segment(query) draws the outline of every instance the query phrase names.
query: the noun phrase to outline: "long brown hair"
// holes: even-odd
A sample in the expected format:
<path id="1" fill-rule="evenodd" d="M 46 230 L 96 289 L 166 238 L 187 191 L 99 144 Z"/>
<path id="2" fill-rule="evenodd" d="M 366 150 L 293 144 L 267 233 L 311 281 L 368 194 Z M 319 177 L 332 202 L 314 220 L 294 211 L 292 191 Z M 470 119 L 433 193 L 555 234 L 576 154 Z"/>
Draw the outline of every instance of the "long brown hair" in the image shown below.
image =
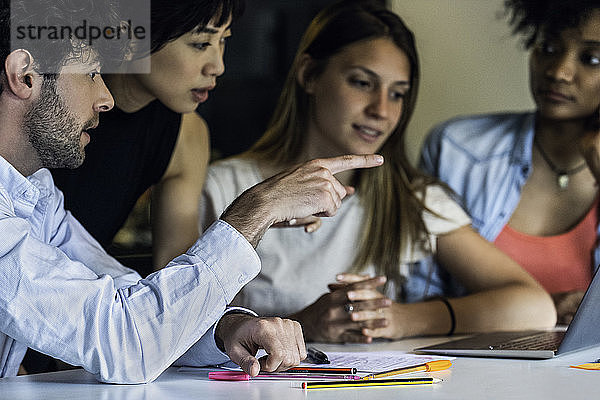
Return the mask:
<path id="1" fill-rule="evenodd" d="M 249 157 L 269 162 L 288 164 L 300 161 L 298 157 L 305 144 L 305 133 L 307 125 L 309 97 L 297 81 L 297 76 L 301 58 L 305 54 L 309 54 L 317 66 L 310 72 L 316 75 L 323 71 L 329 58 L 339 52 L 346 46 L 359 41 L 381 38 L 390 38 L 407 56 L 411 65 L 410 89 L 405 98 L 402 116 L 392 134 L 378 152 L 386 158 L 383 166 L 358 172 L 356 178 L 357 192 L 365 211 L 363 224 L 365 228 L 360 239 L 359 250 L 352 269 L 357 272 L 371 264 L 375 266 L 377 273 L 392 277 L 397 276 L 398 268 L 404 254 L 415 249 L 410 244 L 429 250 L 428 233 L 422 219 L 424 188 L 436 180 L 425 175 L 411 165 L 405 151 L 405 130 L 415 106 L 419 83 L 419 63 L 413 35 L 398 16 L 377 2 L 345 0 L 324 9 L 314 18 L 304 35 L 287 78 L 277 106 L 265 134 L 245 155 Z"/>

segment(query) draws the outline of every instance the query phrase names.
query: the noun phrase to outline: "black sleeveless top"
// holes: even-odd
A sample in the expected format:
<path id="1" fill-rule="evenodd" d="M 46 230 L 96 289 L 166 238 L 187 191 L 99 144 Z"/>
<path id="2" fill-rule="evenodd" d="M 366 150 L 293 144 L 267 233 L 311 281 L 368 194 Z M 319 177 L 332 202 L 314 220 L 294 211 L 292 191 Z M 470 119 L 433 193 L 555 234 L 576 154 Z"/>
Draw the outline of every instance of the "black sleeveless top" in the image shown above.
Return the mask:
<path id="1" fill-rule="evenodd" d="M 75 169 L 56 169 L 51 171 L 58 188 L 64 192 L 65 206 L 100 243 L 105 247 L 111 244 L 113 238 L 124 223 L 139 197 L 151 186 L 159 181 L 165 173 L 175 146 L 181 122 L 181 115 L 170 110 L 156 100 L 135 113 L 126 113 L 115 107 L 111 111 L 100 114 L 100 123 L 97 129 L 90 132 L 91 140 L 86 147 L 86 157 L 82 167 Z"/>

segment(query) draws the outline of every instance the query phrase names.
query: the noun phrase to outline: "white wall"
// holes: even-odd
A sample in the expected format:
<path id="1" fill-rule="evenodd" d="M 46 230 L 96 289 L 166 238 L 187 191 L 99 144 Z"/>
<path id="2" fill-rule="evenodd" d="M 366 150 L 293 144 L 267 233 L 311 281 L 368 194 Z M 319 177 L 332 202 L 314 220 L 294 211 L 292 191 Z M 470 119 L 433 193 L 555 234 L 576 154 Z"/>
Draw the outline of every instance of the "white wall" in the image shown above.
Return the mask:
<path id="1" fill-rule="evenodd" d="M 422 141 L 429 130 L 437 123 L 457 115 L 497 111 L 533 109 L 533 104 L 529 92 L 527 67 L 528 53 L 523 50 L 518 37 L 512 35 L 507 20 L 503 15 L 503 0 L 389 0 L 390 8 L 398 14 L 415 33 L 421 64 L 421 83 L 417 107 L 408 129 L 407 144 L 409 155 L 413 161 L 417 160 Z"/>

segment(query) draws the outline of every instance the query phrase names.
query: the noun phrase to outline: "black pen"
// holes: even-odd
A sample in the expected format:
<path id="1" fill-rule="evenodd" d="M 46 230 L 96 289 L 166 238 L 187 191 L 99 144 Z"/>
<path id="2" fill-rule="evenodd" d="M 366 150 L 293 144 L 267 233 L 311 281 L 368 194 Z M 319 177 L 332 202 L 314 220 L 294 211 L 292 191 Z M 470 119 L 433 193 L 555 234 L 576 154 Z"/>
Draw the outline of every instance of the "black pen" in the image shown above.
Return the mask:
<path id="1" fill-rule="evenodd" d="M 313 363 L 318 364 L 329 364 L 330 362 L 326 354 L 323 352 L 313 347 L 308 347 L 307 349 L 307 353 L 308 357 Z"/>

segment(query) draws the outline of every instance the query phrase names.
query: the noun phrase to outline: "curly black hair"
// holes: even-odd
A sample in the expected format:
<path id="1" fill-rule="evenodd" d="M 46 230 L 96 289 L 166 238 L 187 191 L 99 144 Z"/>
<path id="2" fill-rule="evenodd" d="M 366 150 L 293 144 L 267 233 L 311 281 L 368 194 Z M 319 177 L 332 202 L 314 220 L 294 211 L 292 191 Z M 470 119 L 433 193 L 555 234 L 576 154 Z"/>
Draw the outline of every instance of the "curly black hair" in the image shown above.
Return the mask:
<path id="1" fill-rule="evenodd" d="M 542 34 L 547 34 L 554 36 L 567 29 L 576 27 L 586 20 L 594 10 L 600 9 L 600 0 L 505 0 L 505 7 L 506 11 L 510 16 L 510 23 L 513 27 L 513 34 L 522 34 L 524 37 L 524 44 L 526 48 L 530 48 Z"/>

